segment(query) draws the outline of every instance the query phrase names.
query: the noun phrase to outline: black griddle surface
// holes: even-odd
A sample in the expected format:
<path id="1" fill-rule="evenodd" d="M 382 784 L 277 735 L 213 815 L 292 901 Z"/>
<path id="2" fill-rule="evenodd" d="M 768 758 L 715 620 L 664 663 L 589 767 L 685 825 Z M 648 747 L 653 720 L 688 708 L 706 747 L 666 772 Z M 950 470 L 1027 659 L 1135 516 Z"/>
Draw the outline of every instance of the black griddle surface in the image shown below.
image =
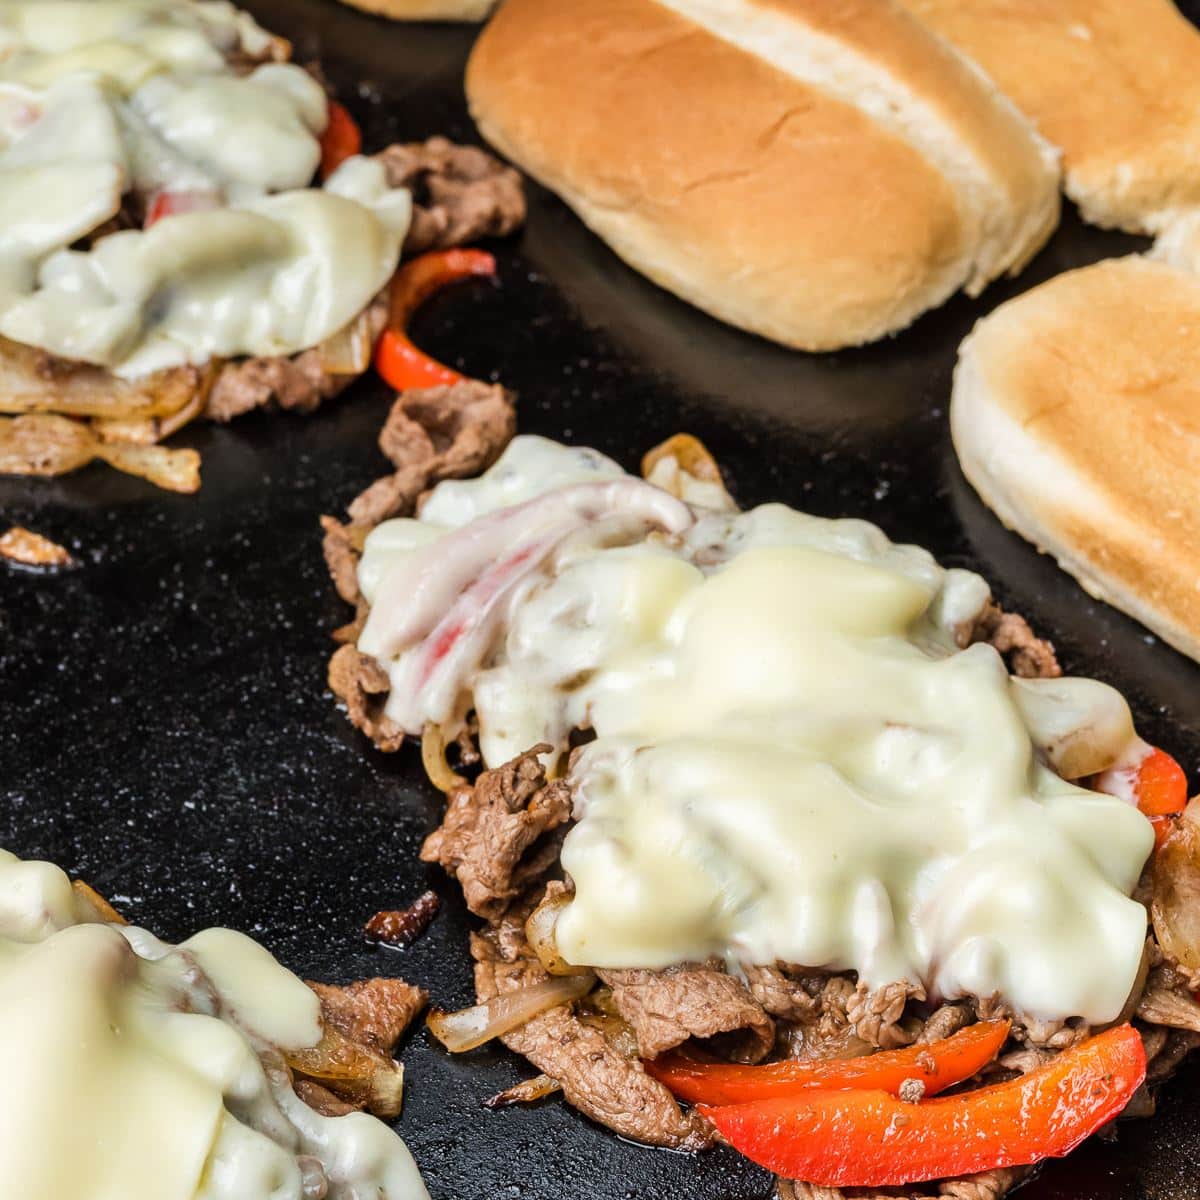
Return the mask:
<path id="1" fill-rule="evenodd" d="M 0 480 L 0 527 L 21 522 L 68 544 L 82 564 L 57 576 L 0 568 L 0 843 L 25 857 L 44 857 L 89 880 L 131 919 L 175 940 L 209 923 L 246 929 L 301 975 L 336 981 L 393 971 L 427 987 L 444 1007 L 472 999 L 465 913 L 456 886 L 415 858 L 441 807 L 413 752 L 382 756 L 351 728 L 324 687 L 330 630 L 347 619 L 322 566 L 316 516 L 336 512 L 387 467 L 373 440 L 391 402 L 386 389 L 370 378 L 311 418 L 251 416 L 228 427 L 192 427 L 175 441 L 203 452 L 204 485 L 197 497 L 175 497 L 98 465 L 59 481 Z M 501 285 L 467 284 L 429 304 L 414 329 L 419 342 L 472 375 L 499 379 L 520 392 L 520 428 L 600 448 L 632 468 L 654 443 L 682 428 L 713 449 L 743 505 L 776 499 L 825 515 L 857 515 L 989 578 L 999 598 L 1055 641 L 1066 670 L 1101 677 L 1126 693 L 1145 735 L 1173 752 L 1200 783 L 1200 669 L 1118 613 L 1091 600 L 1048 559 L 1002 528 L 965 483 L 953 456 L 945 418 L 956 345 L 976 319 L 1001 301 L 1062 270 L 1140 247 L 1141 242 L 1084 228 L 1073 215 L 1021 279 L 994 285 L 977 303 L 958 298 L 892 342 L 820 358 L 794 354 L 717 324 L 630 272 L 553 197 L 532 186 L 529 228 L 499 248 Z M 627 1145 L 557 1102 L 491 1113 L 480 1102 L 531 1072 L 502 1049 L 450 1058 L 419 1028 L 402 1050 L 410 1084 L 400 1128 L 437 1200 L 511 1196 L 539 1200 L 754 1200 L 772 1193 L 768 1176 L 727 1151 L 691 1157 Z M 460 91 L 471 29 L 391 25 L 320 0 L 252 0 L 246 7 L 296 43 L 299 61 L 319 57 L 367 132 L 368 148 L 437 133 L 476 141 Z M 1156 1120 L 1122 1125 L 1119 1135 L 1048 1167 L 1020 1193 L 1024 1200 L 1193 1200 L 1200 1195 L 1200 1068 L 1188 1068 L 1165 1091 Z M 426 937 L 404 952 L 368 948 L 358 932 L 375 909 L 403 905 L 431 886 L 444 906 Z"/>

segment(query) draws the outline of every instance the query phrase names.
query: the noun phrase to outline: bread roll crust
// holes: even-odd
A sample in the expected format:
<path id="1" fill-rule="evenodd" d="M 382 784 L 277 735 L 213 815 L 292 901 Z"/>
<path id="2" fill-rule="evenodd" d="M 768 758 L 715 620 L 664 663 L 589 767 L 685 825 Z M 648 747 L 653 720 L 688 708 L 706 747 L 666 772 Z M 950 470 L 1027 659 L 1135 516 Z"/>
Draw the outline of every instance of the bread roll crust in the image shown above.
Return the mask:
<path id="1" fill-rule="evenodd" d="M 1002 521 L 1058 560 L 1091 594 L 1129 613 L 1184 653 L 1200 661 L 1200 437 L 1200 277 L 1134 255 L 1064 274 L 1004 305 L 980 322 L 963 344 L 955 376 L 950 422 L 954 444 L 966 477 Z"/>
<path id="2" fill-rule="evenodd" d="M 468 66 L 467 88 L 473 114 L 487 139 L 569 203 L 625 259 L 663 286 L 722 319 L 800 349 L 825 350 L 873 340 L 906 325 L 963 285 L 1024 261 L 1057 219 L 1056 175 L 1043 147 L 1014 113 L 1000 108 L 986 84 L 885 0 L 735 0 L 746 12 L 805 19 L 807 28 L 846 39 L 874 12 L 905 32 L 890 50 L 897 77 L 922 43 L 933 82 L 948 83 L 948 98 L 937 94 L 951 124 L 956 88 L 997 109 L 985 119 L 959 114 L 962 141 L 974 135 L 988 147 L 953 150 L 960 159 L 983 158 L 977 173 L 992 188 L 1007 156 L 1020 160 L 1036 198 L 1022 194 L 1021 217 L 989 245 L 985 203 L 956 184 L 904 136 L 836 95 L 788 73 L 676 11 L 680 0 L 554 0 L 508 0 L 484 32 Z M 733 11 L 714 0 L 689 0 L 689 13 L 706 6 Z"/>
<path id="3" fill-rule="evenodd" d="M 1200 204 L 1200 32 L 1167 0 L 901 0 L 913 14 L 977 62 L 1063 152 L 1067 192 L 1091 223 L 1138 233 L 1158 233 L 1177 212 Z"/>

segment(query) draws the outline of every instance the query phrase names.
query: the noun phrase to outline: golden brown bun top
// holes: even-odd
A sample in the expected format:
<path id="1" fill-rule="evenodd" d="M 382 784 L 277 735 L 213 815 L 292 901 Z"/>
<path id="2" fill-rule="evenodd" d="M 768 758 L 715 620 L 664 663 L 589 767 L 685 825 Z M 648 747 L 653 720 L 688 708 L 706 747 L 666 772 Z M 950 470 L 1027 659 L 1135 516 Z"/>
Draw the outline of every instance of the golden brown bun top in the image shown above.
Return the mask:
<path id="1" fill-rule="evenodd" d="M 975 362 L 971 374 L 978 404 L 997 408 L 1069 470 L 1066 475 L 1011 462 L 987 463 L 996 446 L 972 445 L 969 428 L 959 447 L 971 477 L 970 459 L 1017 496 L 1013 505 L 1030 516 L 1013 524 L 1040 526 L 1036 540 L 1057 554 L 1091 564 L 1090 576 L 1121 605 L 1169 635 L 1172 627 L 1190 630 L 1194 644 L 1200 647 L 1200 276 L 1139 257 L 1128 257 L 1063 274 L 1000 308 L 979 326 L 963 350 Z M 1026 469 L 1031 476 L 1013 488 Z"/>
<path id="2" fill-rule="evenodd" d="M 912 12 L 977 62 L 1063 152 L 1069 192 L 1092 220 L 1135 230 L 1158 230 L 1163 212 L 1200 203 L 1200 32 L 1167 0 L 902 0 Z"/>
<path id="3" fill-rule="evenodd" d="M 979 224 L 944 173 L 900 134 L 848 103 L 710 32 L 669 4 L 648 0 L 507 0 L 480 38 L 468 67 L 467 86 L 473 112 L 488 140 L 569 201 L 622 254 L 650 276 L 725 319 L 803 348 L 821 349 L 868 340 L 908 320 L 964 283 L 980 250 Z M 859 59 L 880 58 L 867 68 L 923 75 L 927 100 L 983 160 L 1014 192 L 1047 175 L 1040 149 L 1015 113 L 973 110 L 967 93 L 988 108 L 991 92 L 956 57 L 885 0 L 756 0 L 760 12 L 803 15 L 810 28 L 846 39 L 882 20 Z M 728 0 L 687 0 L 727 14 Z"/>

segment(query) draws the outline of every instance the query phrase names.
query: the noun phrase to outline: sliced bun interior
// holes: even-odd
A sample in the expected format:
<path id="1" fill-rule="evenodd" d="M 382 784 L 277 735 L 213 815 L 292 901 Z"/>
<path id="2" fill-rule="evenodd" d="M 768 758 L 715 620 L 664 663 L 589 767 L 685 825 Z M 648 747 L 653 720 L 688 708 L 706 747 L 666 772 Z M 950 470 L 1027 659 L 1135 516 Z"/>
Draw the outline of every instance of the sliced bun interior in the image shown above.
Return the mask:
<path id="1" fill-rule="evenodd" d="M 1042 133 L 1063 151 L 1067 191 L 1089 221 L 1134 232 L 1157 233 L 1180 211 L 1200 205 L 1200 31 L 1166 0 L 930 0 L 902 0 L 909 10 L 978 63 L 1037 125 Z"/>
<path id="2" fill-rule="evenodd" d="M 980 322 L 962 345 L 954 382 L 951 419 L 953 441 L 966 477 L 1003 522 L 1052 555 L 1094 596 L 1128 612 L 1181 651 L 1200 661 L 1200 338 L 1200 276 L 1135 255 L 1067 273 L 1002 306 Z"/>

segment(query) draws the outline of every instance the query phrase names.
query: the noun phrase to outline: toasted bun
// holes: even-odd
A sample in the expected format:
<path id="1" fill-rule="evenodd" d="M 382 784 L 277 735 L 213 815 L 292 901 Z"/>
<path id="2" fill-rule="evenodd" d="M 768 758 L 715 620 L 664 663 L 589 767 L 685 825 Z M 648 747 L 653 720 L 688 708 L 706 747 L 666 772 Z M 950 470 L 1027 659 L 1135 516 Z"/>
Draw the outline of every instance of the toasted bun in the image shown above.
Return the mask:
<path id="1" fill-rule="evenodd" d="M 722 319 L 797 348 L 823 350 L 870 341 L 899 329 L 964 285 L 975 292 L 998 274 L 1020 267 L 1052 231 L 1058 216 L 1057 169 L 1052 150 L 977 71 L 886 0 L 509 0 L 481 36 L 468 67 L 467 88 L 474 116 L 488 139 L 563 198 L 625 259 L 660 284 Z"/>
<path id="2" fill-rule="evenodd" d="M 1038 126 L 1041 132 L 1063 151 L 1067 192 L 1090 222 L 1135 232 L 1159 232 L 1175 212 L 1200 204 L 1200 34 L 1167 0 L 934 0 L 902 0 L 914 14 L 976 61 Z"/>
<path id="3" fill-rule="evenodd" d="M 962 345 L 954 382 L 950 421 L 954 443 L 966 477 L 1002 521 L 1057 559 L 1093 595 L 1129 613 L 1184 653 L 1200 660 L 1200 360 L 1200 277 L 1142 257 L 1129 257 L 1066 273 L 1006 304 L 981 321 Z"/>
<path id="4" fill-rule="evenodd" d="M 346 4 L 372 14 L 400 20 L 482 21 L 495 5 L 496 0 L 341 0 Z"/>

